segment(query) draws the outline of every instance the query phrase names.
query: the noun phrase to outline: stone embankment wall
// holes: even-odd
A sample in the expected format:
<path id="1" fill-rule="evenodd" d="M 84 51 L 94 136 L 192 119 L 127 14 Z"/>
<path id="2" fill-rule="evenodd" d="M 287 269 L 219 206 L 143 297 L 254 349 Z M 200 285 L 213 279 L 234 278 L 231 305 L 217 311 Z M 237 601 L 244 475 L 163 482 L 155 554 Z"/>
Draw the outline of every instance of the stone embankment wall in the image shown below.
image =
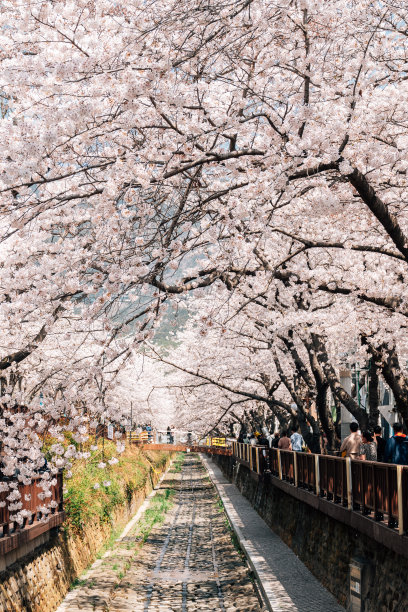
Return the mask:
<path id="1" fill-rule="evenodd" d="M 230 457 L 216 456 L 215 460 L 227 478 L 234 483 L 271 528 L 297 555 L 327 589 L 333 593 L 340 603 L 349 609 L 349 564 L 353 559 L 360 558 L 369 563 L 366 583 L 363 587 L 364 611 L 369 612 L 406 612 L 408 608 L 408 560 L 342 523 L 337 521 L 289 495 L 271 484 L 255 480 L 249 469 L 241 465 L 237 475 L 233 474 L 234 459 Z"/>
<path id="2" fill-rule="evenodd" d="M 68 534 L 62 529 L 54 534 L 47 543 L 41 546 L 0 574 L 0 612 L 53 612 L 67 593 L 72 583 L 95 559 L 99 551 L 108 539 L 114 529 L 125 525 L 135 513 L 157 482 L 167 465 L 161 471 L 152 469 L 150 476 L 144 486 L 133 495 L 131 502 L 117 508 L 112 517 L 112 523 L 90 522 L 84 530 L 76 534 Z M 168 463 L 172 458 L 169 452 Z"/>

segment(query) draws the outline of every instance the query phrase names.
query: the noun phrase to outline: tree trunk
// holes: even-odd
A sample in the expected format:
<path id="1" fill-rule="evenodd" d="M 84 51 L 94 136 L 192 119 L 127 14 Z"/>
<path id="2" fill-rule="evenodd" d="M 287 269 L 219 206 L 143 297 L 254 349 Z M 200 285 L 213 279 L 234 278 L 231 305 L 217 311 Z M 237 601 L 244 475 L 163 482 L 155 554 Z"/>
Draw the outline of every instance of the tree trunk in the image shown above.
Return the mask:
<path id="1" fill-rule="evenodd" d="M 299 413 L 298 421 L 300 426 L 301 432 L 302 435 L 306 444 L 312 453 L 321 454 L 320 433 L 320 429 L 317 421 L 314 418 L 312 423 L 309 418 L 307 420 L 305 414 Z M 312 433 L 310 430 L 310 425 L 312 428 Z"/>
<path id="2" fill-rule="evenodd" d="M 408 429 L 408 382 L 400 367 L 398 355 L 395 348 L 389 349 L 384 346 L 377 348 L 371 345 L 367 338 L 363 338 L 362 342 L 367 346 L 369 351 L 375 360 L 377 365 L 381 370 L 382 375 L 394 394 L 397 411 L 402 418 L 405 425 Z"/>
<path id="3" fill-rule="evenodd" d="M 339 380 L 333 367 L 329 360 L 323 339 L 319 336 L 315 334 L 312 334 L 312 339 L 318 361 L 322 367 L 324 374 L 333 393 L 357 421 L 361 429 L 368 429 L 368 416 L 364 409 L 363 410 L 346 391 L 341 385 Z"/>
<path id="4" fill-rule="evenodd" d="M 374 358 L 371 361 L 368 379 L 369 388 L 368 391 L 369 413 L 369 422 L 370 428 L 374 428 L 378 423 L 380 414 L 379 407 L 379 384 L 378 367 L 374 361 Z"/>
<path id="5" fill-rule="evenodd" d="M 328 450 L 335 450 L 339 448 L 340 444 L 340 439 L 328 405 L 328 391 L 330 387 L 325 375 L 316 355 L 316 350 L 312 342 L 304 339 L 302 339 L 309 356 L 310 364 L 315 381 L 316 395 L 316 408 L 322 431 L 326 436 L 328 443 Z"/>

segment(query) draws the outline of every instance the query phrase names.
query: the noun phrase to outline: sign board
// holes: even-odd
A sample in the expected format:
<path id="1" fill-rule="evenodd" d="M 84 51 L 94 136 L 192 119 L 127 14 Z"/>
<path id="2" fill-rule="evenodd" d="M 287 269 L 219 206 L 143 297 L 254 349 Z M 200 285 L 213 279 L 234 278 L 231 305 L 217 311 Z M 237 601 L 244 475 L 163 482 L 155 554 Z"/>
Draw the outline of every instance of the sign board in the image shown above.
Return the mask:
<path id="1" fill-rule="evenodd" d="M 108 439 L 113 439 L 114 429 L 113 431 L 113 427 L 110 423 L 107 428 L 107 435 Z"/>
<path id="2" fill-rule="evenodd" d="M 360 596 L 361 594 L 361 585 L 359 580 L 355 578 L 351 578 L 350 581 L 350 588 L 353 594 L 356 595 Z"/>

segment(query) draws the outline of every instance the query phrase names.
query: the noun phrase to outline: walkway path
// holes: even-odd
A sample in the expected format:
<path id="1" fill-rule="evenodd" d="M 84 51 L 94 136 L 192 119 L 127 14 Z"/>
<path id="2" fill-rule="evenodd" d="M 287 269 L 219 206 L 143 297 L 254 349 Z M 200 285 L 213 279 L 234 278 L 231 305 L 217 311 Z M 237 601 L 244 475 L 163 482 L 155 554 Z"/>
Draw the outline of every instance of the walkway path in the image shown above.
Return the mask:
<path id="1" fill-rule="evenodd" d="M 273 532 L 242 495 L 237 488 L 226 479 L 216 464 L 202 455 L 203 461 L 207 468 L 220 496 L 231 524 L 236 532 L 241 546 L 245 551 L 264 591 L 265 598 L 273 612 L 283 611 L 304 612 L 340 612 L 345 611 L 334 598 L 317 580 L 289 547 Z"/>
<path id="2" fill-rule="evenodd" d="M 202 612 L 207 611 L 246 612 L 262 610 L 247 568 L 240 554 L 234 546 L 214 487 L 211 483 L 203 466 L 196 455 L 187 455 L 180 470 L 169 471 L 161 483 L 159 492 L 152 500 L 152 508 L 146 512 L 145 519 L 135 524 L 109 554 L 94 564 L 81 581 L 81 585 L 69 593 L 57 612 L 101 611 L 164 612 Z M 142 542 L 150 521 L 159 511 L 159 507 L 169 507 L 173 492 L 173 504 L 162 519 L 161 523 L 157 522 L 142 547 Z"/>

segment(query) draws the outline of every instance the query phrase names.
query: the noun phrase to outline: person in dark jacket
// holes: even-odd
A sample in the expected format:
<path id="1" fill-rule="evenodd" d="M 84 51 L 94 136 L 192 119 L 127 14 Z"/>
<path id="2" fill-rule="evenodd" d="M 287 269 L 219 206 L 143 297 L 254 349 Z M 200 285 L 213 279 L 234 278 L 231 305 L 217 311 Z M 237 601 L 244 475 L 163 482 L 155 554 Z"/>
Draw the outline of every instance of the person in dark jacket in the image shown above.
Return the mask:
<path id="1" fill-rule="evenodd" d="M 402 465 L 408 465 L 408 441 L 407 437 L 403 432 L 403 426 L 399 423 L 395 423 L 393 427 L 394 435 L 387 441 L 384 456 L 384 461 L 390 463 Z"/>
<path id="2" fill-rule="evenodd" d="M 279 432 L 275 432 L 271 443 L 271 447 L 274 448 L 278 449 L 279 439 Z"/>
<path id="3" fill-rule="evenodd" d="M 377 445 L 377 461 L 379 462 L 383 462 L 384 460 L 384 455 L 385 451 L 386 441 L 382 436 L 382 429 L 380 425 L 378 425 L 374 427 L 374 435 L 375 441 Z"/>
<path id="4" fill-rule="evenodd" d="M 261 446 L 265 446 L 269 448 L 269 442 L 265 435 L 262 432 L 257 438 L 257 445 Z"/>

